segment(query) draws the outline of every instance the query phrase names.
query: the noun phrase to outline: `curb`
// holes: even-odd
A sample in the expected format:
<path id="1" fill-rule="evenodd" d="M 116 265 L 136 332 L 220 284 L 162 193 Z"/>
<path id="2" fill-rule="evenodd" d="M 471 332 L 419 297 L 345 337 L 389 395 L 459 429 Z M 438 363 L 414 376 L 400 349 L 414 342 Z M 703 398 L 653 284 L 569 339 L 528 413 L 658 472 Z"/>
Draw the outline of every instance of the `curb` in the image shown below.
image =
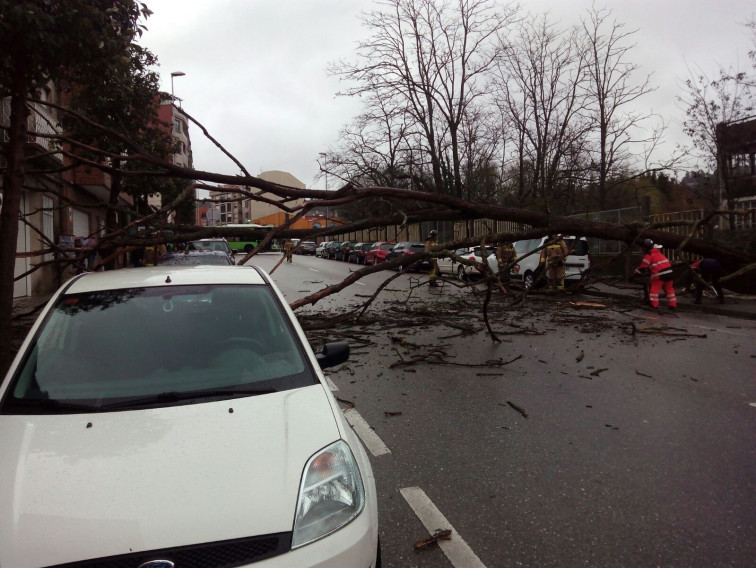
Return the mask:
<path id="1" fill-rule="evenodd" d="M 738 304 L 729 303 L 724 305 L 707 305 L 703 304 L 699 305 L 678 302 L 677 310 L 683 312 L 695 312 L 714 315 L 719 315 L 734 318 L 756 320 L 756 303 L 753 305 L 747 304 L 748 310 L 741 310 L 737 309 Z M 584 290 L 582 294 L 611 298 L 629 300 L 633 300 L 634 298 L 626 294 L 607 292 L 596 290 Z M 639 295 L 636 299 L 640 299 Z"/>

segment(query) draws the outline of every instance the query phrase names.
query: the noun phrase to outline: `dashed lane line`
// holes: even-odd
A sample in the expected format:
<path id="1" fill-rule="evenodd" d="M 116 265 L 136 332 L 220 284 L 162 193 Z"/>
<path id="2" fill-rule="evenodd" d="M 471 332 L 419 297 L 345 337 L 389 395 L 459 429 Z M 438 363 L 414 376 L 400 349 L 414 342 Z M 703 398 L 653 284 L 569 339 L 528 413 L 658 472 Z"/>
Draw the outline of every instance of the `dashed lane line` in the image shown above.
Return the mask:
<path id="1" fill-rule="evenodd" d="M 445 530 L 449 528 L 452 532 L 451 540 L 437 540 L 439 546 L 455 568 L 485 568 L 485 566 L 444 516 L 422 490 L 418 487 L 400 488 L 400 492 L 430 534 L 439 529 Z"/>
<path id="2" fill-rule="evenodd" d="M 359 413 L 353 408 L 349 408 L 344 411 L 345 417 L 360 438 L 367 449 L 376 457 L 392 453 L 388 448 Z"/>

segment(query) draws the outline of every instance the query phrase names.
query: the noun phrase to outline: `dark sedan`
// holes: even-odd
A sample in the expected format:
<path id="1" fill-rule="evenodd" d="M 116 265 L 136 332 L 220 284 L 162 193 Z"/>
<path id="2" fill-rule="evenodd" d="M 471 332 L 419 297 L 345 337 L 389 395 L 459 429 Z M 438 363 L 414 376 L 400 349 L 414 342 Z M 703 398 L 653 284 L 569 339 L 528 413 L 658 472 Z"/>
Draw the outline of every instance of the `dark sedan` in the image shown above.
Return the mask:
<path id="1" fill-rule="evenodd" d="M 349 258 L 349 254 L 354 247 L 356 243 L 351 241 L 344 242 L 339 250 L 337 257 L 338 259 L 343 261 L 348 262 Z"/>
<path id="2" fill-rule="evenodd" d="M 336 259 L 338 256 L 340 250 L 343 243 L 336 241 L 331 241 L 328 245 L 323 252 L 323 257 L 330 259 Z"/>
<path id="3" fill-rule="evenodd" d="M 372 243 L 366 243 L 360 242 L 355 244 L 349 252 L 347 260 L 350 263 L 365 264 L 365 256 L 368 250 L 372 247 Z"/>

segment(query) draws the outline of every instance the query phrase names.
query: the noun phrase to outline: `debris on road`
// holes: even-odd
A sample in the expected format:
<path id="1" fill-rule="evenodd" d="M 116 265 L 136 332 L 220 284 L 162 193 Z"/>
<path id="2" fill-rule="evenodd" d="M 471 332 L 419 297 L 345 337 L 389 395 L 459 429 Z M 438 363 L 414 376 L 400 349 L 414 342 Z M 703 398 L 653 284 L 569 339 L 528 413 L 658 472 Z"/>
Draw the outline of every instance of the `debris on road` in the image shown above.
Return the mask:
<path id="1" fill-rule="evenodd" d="M 572 307 L 581 308 L 606 309 L 607 307 L 605 304 L 593 302 L 587 302 L 580 301 L 576 302 L 571 302 L 567 303 Z"/>
<path id="2" fill-rule="evenodd" d="M 520 407 L 516 404 L 508 400 L 507 399 L 507 404 L 516 411 L 521 414 L 524 418 L 528 419 L 528 415 L 525 411 L 525 410 Z"/>
<path id="3" fill-rule="evenodd" d="M 433 544 L 437 544 L 438 540 L 451 540 L 451 536 L 452 532 L 450 529 L 437 529 L 431 537 L 419 540 L 415 542 L 413 546 L 415 550 L 420 550 L 425 548 Z"/>

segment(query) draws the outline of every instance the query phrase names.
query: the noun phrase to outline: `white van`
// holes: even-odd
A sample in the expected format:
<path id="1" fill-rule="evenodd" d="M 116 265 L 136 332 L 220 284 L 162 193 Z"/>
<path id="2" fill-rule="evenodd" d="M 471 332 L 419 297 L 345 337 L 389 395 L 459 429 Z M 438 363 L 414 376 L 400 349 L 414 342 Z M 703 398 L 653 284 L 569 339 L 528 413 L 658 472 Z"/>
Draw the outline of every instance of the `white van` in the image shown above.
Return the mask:
<path id="1" fill-rule="evenodd" d="M 528 254 L 546 244 L 547 237 L 517 241 L 513 244 L 519 261 L 513 268 L 510 274 L 512 278 L 522 279 L 525 287 L 529 289 L 540 276 L 544 266 L 541 261 L 545 254 L 543 249 L 532 254 Z M 588 243 L 585 237 L 578 239 L 572 235 L 562 237 L 570 251 L 566 260 L 565 271 L 565 280 L 572 280 L 579 279 L 590 267 L 590 256 Z M 542 285 L 546 280 L 540 280 Z"/>

